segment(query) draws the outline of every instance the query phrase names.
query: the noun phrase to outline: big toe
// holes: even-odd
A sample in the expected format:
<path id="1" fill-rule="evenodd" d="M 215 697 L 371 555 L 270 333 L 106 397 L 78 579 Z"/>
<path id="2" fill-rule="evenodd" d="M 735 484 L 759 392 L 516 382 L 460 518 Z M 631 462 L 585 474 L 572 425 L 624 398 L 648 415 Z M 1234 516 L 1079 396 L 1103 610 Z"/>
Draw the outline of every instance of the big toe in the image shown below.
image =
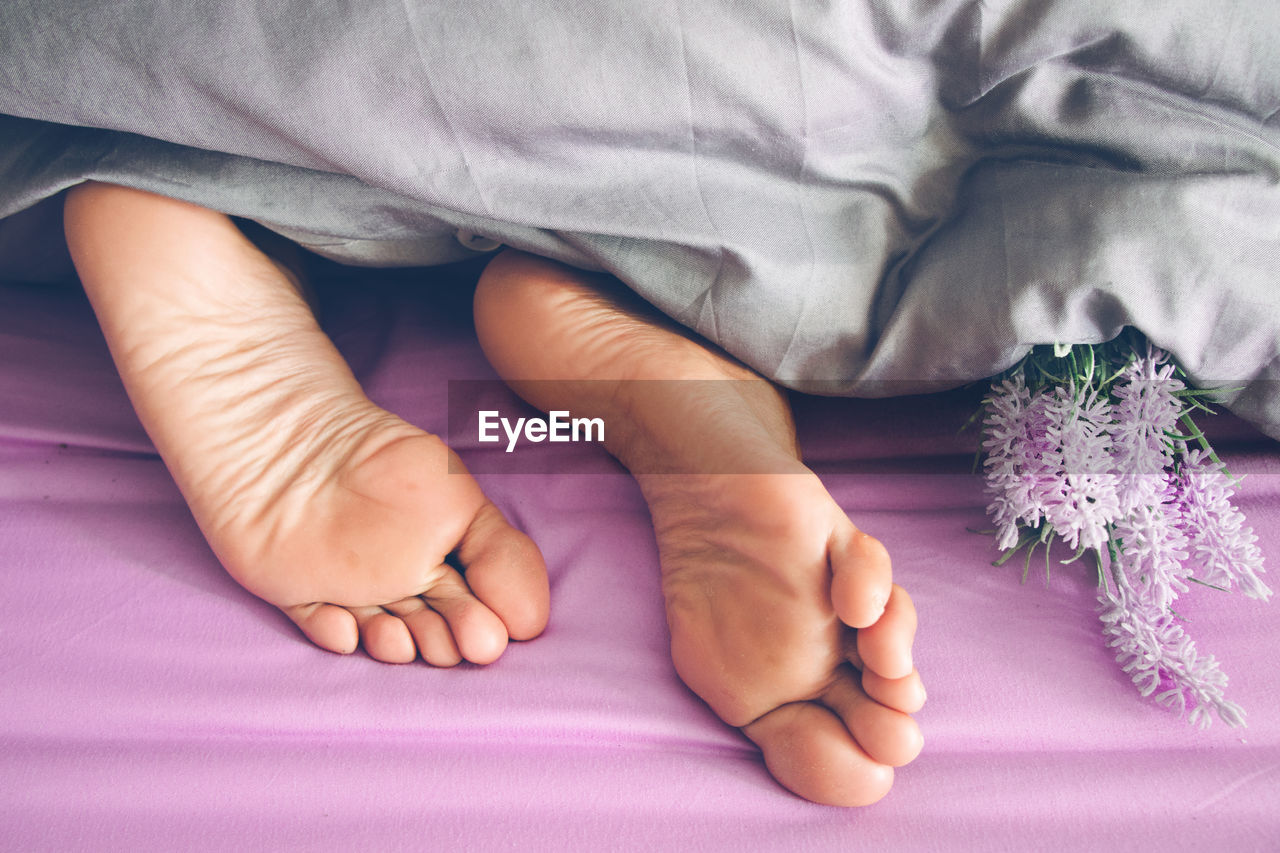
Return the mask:
<path id="1" fill-rule="evenodd" d="M 516 640 L 531 640 L 543 631 L 549 618 L 550 591 L 546 567 L 541 552 L 528 536 L 511 526 L 499 510 L 489 501 L 477 514 L 458 547 L 458 556 L 465 569 L 466 582 L 473 594 L 501 619 L 510 637 Z"/>
<path id="2" fill-rule="evenodd" d="M 887 794 L 893 784 L 894 772 L 892 767 L 874 760 L 858 745 L 838 716 L 825 707 L 811 703 L 795 703 L 779 707 L 744 727 L 742 731 L 760 747 L 769 771 L 780 784 L 807 800 L 828 805 L 847 806 L 865 806 L 876 802 Z"/>
<path id="3" fill-rule="evenodd" d="M 918 756 L 923 746 L 923 739 L 918 725 L 907 713 L 882 703 L 871 697 L 861 686 L 856 673 L 847 666 L 839 672 L 838 676 L 823 694 L 822 700 L 826 706 L 838 714 L 852 737 L 873 761 L 896 767 L 909 763 Z"/>

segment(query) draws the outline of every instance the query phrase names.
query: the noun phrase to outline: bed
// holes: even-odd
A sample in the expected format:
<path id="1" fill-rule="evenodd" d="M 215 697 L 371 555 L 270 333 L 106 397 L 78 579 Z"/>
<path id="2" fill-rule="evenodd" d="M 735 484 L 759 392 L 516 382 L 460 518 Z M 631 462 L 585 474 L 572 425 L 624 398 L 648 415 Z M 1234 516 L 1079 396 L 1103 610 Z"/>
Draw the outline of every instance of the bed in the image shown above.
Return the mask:
<path id="1" fill-rule="evenodd" d="M 1199 728 L 1139 697 L 1101 642 L 1092 573 L 1076 564 L 1021 580 L 1021 566 L 993 567 L 993 539 L 970 530 L 986 526 L 981 482 L 971 471 L 975 436 L 960 431 L 981 390 L 874 401 L 795 397 L 804 454 L 856 522 L 885 541 L 922 617 L 915 655 L 930 692 L 920 720 L 927 746 L 880 804 L 855 811 L 812 805 L 776 786 L 751 743 L 723 724 L 679 682 L 669 662 L 655 547 L 644 504 L 631 478 L 594 445 L 547 445 L 533 472 L 512 473 L 497 450 L 450 426 L 450 382 L 492 380 L 470 325 L 469 300 L 475 265 L 426 270 L 366 271 L 318 283 L 325 326 L 376 401 L 423 427 L 446 435 L 509 516 L 540 543 L 551 573 L 553 617 L 544 637 L 514 646 L 493 666 L 439 670 L 319 652 L 278 612 L 241 589 L 220 569 L 132 412 L 82 292 L 71 284 L 5 283 L 0 289 L 0 629 L 4 701 L 0 705 L 0 847 L 14 850 L 263 849 L 581 849 L 778 850 L 1275 849 L 1280 842 L 1280 681 L 1274 673 L 1280 610 L 1240 596 L 1201 590 L 1183 600 L 1194 635 L 1231 676 L 1229 695 L 1248 711 L 1248 728 Z M 1238 499 L 1271 559 L 1280 551 L 1280 447 L 1225 413 L 1211 423 L 1216 446 L 1242 482 Z"/>

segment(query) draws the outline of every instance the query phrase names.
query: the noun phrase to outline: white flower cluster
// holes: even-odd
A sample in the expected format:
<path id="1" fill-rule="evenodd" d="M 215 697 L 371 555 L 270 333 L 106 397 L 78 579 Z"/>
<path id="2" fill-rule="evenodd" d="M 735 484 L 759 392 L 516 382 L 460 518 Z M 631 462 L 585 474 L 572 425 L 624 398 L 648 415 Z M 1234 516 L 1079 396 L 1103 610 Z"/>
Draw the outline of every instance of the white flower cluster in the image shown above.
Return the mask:
<path id="1" fill-rule="evenodd" d="M 1092 356 L 1088 373 L 1032 391 L 1022 370 L 995 384 L 985 402 L 984 439 L 986 489 L 1000 549 L 1007 553 L 1061 539 L 1079 555 L 1093 551 L 1100 567 L 1103 636 L 1143 695 L 1184 711 L 1190 703 L 1192 723 L 1210 724 L 1210 709 L 1230 725 L 1243 725 L 1243 711 L 1223 696 L 1226 680 L 1213 656 L 1201 656 L 1177 620 L 1171 606 L 1192 580 L 1226 589 L 1236 584 L 1248 596 L 1265 600 L 1271 592 L 1260 579 L 1264 562 L 1256 538 L 1231 500 L 1234 490 L 1221 465 L 1207 448 L 1189 449 L 1177 428 L 1187 411 L 1181 395 L 1185 389 L 1166 353 L 1150 346 L 1105 383 L 1096 380 Z"/>

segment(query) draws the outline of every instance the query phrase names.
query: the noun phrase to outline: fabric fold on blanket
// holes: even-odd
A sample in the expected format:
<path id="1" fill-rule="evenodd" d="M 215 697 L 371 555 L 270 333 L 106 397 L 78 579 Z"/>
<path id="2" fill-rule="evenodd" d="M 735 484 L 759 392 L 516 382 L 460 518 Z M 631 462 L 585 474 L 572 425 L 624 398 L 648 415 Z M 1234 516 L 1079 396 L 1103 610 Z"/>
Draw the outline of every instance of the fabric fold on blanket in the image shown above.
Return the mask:
<path id="1" fill-rule="evenodd" d="M 161 192 L 261 222 L 335 260 L 386 265 L 444 262 L 468 255 L 455 238 L 459 230 L 618 277 L 664 312 L 786 385 L 832 394 L 880 395 L 951 386 L 997 373 L 1036 343 L 1098 341 L 1131 324 L 1174 353 L 1199 383 L 1227 387 L 1235 410 L 1280 437 L 1280 216 L 1280 8 L 1239 0 L 1209 6 L 1188 0 L 1150 10 L 1095 0 L 990 3 L 871 0 L 807 6 L 768 0 L 690 4 L 669 0 L 578 6 L 501 0 L 465 9 L 406 2 L 326 3 L 91 4 L 14 0 L 0 8 L 0 175 L 0 215 L 12 215 L 84 179 L 109 180 Z"/>

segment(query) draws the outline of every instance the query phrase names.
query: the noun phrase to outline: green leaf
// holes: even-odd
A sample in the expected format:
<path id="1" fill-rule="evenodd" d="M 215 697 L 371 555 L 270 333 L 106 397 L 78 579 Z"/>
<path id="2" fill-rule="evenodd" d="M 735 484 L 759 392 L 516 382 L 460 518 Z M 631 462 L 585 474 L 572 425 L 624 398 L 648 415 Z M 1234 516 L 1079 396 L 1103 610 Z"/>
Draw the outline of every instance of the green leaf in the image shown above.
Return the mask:
<path id="1" fill-rule="evenodd" d="M 1221 592 L 1230 592 L 1230 589 L 1215 585 L 1199 579 L 1193 576 L 1188 576 L 1187 579 L 1192 582 Z"/>

